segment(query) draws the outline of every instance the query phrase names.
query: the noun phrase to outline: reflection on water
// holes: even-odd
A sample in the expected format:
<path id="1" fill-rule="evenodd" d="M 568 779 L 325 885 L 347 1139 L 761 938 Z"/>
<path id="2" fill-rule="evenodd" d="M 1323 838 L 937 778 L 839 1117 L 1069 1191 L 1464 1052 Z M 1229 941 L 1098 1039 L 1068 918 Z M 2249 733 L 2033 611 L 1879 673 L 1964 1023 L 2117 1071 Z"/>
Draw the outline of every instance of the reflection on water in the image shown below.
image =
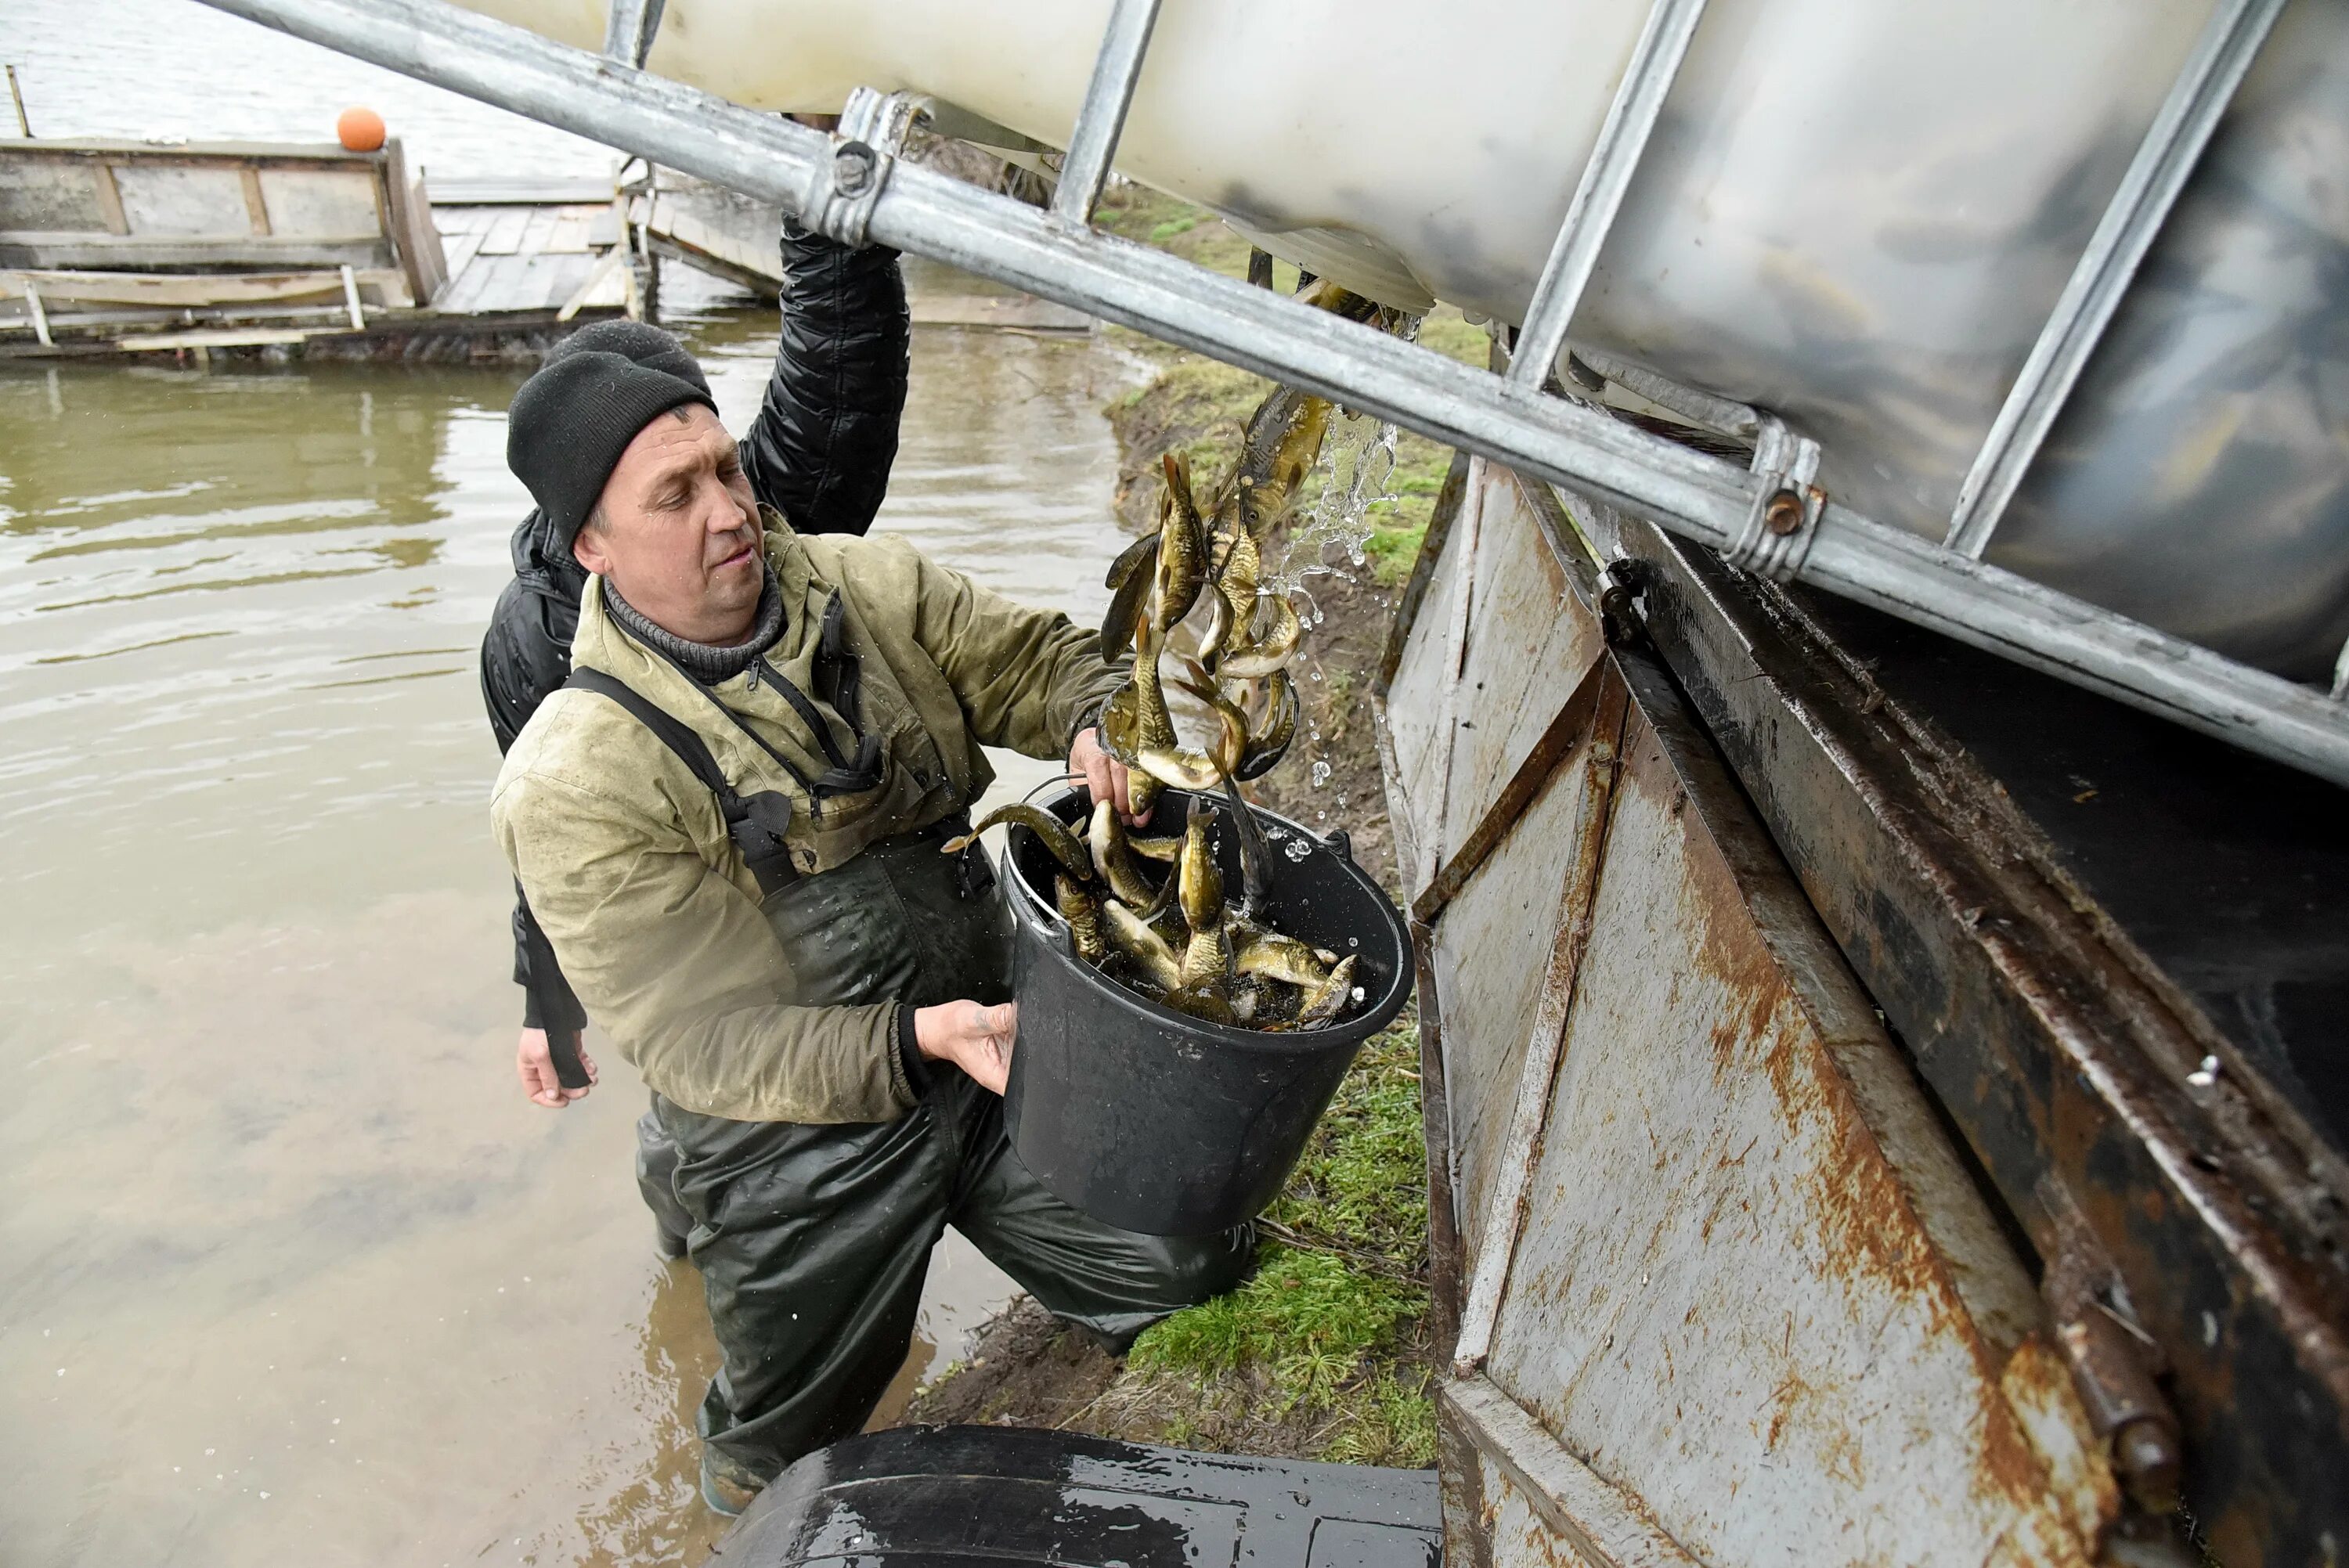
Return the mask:
<path id="1" fill-rule="evenodd" d="M 627 1164 L 641 1090 L 608 1047 L 602 1091 L 559 1116 L 526 1105 L 510 1077 L 517 995 L 505 978 L 503 881 L 484 811 L 495 756 L 480 709 L 472 653 L 524 498 L 502 464 L 512 372 L 338 366 L 238 374 L 67 366 L 0 374 L 0 831 L 11 896 L 0 903 L 0 1057 L 11 1078 L 0 1134 L 0 1538 L 23 1563 L 637 1563 L 696 1558 L 712 1532 L 694 1496 L 690 1415 L 715 1356 L 691 1270 L 658 1263 Z M 1099 408 L 1131 372 L 1094 345 L 927 330 L 916 337 L 915 393 L 885 525 L 1018 597 L 1097 615 L 1099 566 L 1119 542 L 1109 507 L 1114 457 Z M 771 319 L 709 317 L 695 328 L 726 419 L 739 430 L 756 407 L 771 346 Z M 915 1373 L 1009 1290 L 1003 1278 L 952 1237 L 933 1276 Z M 1022 762 L 1006 779 L 1022 790 L 1049 769 Z"/>

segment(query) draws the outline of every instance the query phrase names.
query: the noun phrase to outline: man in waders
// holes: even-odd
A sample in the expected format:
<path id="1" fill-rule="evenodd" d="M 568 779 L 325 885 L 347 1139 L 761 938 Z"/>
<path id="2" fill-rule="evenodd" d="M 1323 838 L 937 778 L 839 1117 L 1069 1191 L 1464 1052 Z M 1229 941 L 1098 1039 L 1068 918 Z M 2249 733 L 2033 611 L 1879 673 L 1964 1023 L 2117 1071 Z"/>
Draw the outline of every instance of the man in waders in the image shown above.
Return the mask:
<path id="1" fill-rule="evenodd" d="M 665 1193 L 684 1213 L 724 1360 L 700 1409 L 705 1499 L 732 1513 L 794 1457 L 859 1429 L 906 1354 L 931 1245 L 952 1222 L 1048 1307 L 1118 1348 L 1163 1314 L 1231 1287 L 1247 1267 L 1249 1231 L 1182 1241 L 1120 1233 L 1078 1213 L 1040 1188 L 1008 1148 L 1000 1100 L 1017 1016 L 1008 999 L 1009 923 L 980 852 L 941 853 L 990 779 L 986 744 L 1058 759 L 1122 802 L 1125 779 L 1097 746 L 1091 716 L 1123 678 L 1069 620 L 1008 603 L 897 541 L 802 533 L 759 498 L 689 356 L 636 334 L 554 356 L 519 392 L 510 413 L 509 463 L 533 492 L 544 529 L 590 573 L 578 607 L 568 684 L 542 702 L 512 744 L 493 796 L 494 827 L 531 911 L 580 998 L 653 1088 L 653 1117 L 677 1152 Z"/>

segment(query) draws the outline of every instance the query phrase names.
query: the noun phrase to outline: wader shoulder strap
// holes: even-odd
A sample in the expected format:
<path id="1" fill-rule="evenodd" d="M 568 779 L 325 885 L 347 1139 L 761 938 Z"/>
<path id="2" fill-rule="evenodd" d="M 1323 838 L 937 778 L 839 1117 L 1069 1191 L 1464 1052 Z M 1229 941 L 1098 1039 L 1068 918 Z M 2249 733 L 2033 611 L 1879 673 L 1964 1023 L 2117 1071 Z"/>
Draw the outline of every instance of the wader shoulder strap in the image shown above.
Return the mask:
<path id="1" fill-rule="evenodd" d="M 790 861 L 783 834 L 792 815 L 790 799 L 770 790 L 746 799 L 730 786 L 703 739 L 687 726 L 621 680 L 599 670 L 574 667 L 565 686 L 593 692 L 618 704 L 667 746 L 716 797 L 731 839 L 742 854 L 764 898 L 796 879 L 798 873 Z"/>

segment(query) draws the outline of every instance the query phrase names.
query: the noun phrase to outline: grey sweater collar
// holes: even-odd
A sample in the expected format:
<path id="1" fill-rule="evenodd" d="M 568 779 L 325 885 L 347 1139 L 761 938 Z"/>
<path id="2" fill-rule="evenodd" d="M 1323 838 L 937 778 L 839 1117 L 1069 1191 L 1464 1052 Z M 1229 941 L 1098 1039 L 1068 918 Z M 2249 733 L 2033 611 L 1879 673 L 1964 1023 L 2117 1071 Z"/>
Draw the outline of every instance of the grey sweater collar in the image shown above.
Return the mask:
<path id="1" fill-rule="evenodd" d="M 784 628 L 784 612 L 780 582 L 772 564 L 768 564 L 753 629 L 745 642 L 724 647 L 686 640 L 655 624 L 625 601 L 608 578 L 604 583 L 605 600 L 614 618 L 631 637 L 673 660 L 692 676 L 707 685 L 716 685 L 743 672 L 777 643 Z"/>

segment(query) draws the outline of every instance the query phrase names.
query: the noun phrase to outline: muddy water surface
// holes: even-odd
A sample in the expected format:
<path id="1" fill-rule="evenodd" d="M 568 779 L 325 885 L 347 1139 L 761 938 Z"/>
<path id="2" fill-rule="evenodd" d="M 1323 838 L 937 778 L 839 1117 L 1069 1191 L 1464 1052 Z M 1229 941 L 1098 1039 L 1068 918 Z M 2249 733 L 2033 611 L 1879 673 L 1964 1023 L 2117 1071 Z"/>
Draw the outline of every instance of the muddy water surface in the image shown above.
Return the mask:
<path id="1" fill-rule="evenodd" d="M 599 1091 L 559 1115 L 526 1104 L 511 1077 L 518 995 L 505 978 L 507 892 L 484 809 L 496 757 L 480 710 L 473 653 L 524 498 L 501 458 L 511 372 L 327 367 L 243 373 L 67 366 L 0 375 L 0 1558 L 29 1564 L 641 1563 L 695 1557 L 712 1532 L 693 1495 L 690 1416 L 713 1358 L 696 1276 L 656 1261 L 628 1164 L 641 1088 L 608 1047 Z M 1098 614 L 1101 564 L 1121 542 L 1109 508 L 1115 455 L 1099 407 L 1133 373 L 1094 344 L 921 329 L 903 456 L 882 525 L 1029 602 Z M 1007 1294 L 1009 1284 L 955 1237 L 942 1247 L 905 1386 Z M 709 315 L 694 331 L 733 429 L 754 409 L 771 348 L 771 317 Z"/>

